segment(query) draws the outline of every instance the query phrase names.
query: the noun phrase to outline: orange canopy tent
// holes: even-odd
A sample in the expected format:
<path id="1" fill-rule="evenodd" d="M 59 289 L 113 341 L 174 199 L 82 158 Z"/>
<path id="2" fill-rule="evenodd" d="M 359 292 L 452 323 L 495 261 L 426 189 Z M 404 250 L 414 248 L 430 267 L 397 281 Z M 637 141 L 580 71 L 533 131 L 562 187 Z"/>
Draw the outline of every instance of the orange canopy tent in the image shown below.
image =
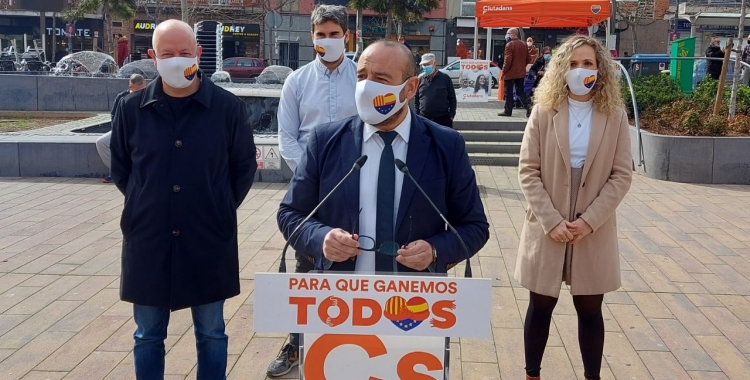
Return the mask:
<path id="1" fill-rule="evenodd" d="M 506 27 L 589 27 L 604 21 L 610 17 L 610 0 L 481 0 L 476 2 L 475 11 L 477 21 L 479 28 Z"/>

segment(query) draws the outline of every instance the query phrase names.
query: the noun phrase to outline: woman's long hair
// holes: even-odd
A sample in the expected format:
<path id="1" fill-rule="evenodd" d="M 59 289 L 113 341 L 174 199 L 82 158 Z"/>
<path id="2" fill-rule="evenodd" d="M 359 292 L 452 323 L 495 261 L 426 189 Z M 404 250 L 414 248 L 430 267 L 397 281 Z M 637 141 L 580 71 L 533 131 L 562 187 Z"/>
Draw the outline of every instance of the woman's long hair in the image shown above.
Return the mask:
<path id="1" fill-rule="evenodd" d="M 547 109 L 552 109 L 563 103 L 567 98 L 569 92 L 565 78 L 566 73 L 570 70 L 570 60 L 574 50 L 581 46 L 588 45 L 594 49 L 598 68 L 598 77 L 595 85 L 592 90 L 594 105 L 597 110 L 608 115 L 613 115 L 622 111 L 624 106 L 620 90 L 620 82 L 616 74 L 616 63 L 611 59 L 610 54 L 598 41 L 587 36 L 575 35 L 565 39 L 559 47 L 547 65 L 544 76 L 535 92 L 534 102 Z"/>
<path id="2" fill-rule="evenodd" d="M 479 93 L 480 89 L 484 89 L 486 91 L 484 92 L 489 92 L 489 82 L 487 77 L 483 74 L 479 74 L 476 79 L 474 89 L 474 93 Z M 485 79 L 484 80 L 484 85 L 480 84 L 480 80 L 479 82 L 480 77 Z"/>

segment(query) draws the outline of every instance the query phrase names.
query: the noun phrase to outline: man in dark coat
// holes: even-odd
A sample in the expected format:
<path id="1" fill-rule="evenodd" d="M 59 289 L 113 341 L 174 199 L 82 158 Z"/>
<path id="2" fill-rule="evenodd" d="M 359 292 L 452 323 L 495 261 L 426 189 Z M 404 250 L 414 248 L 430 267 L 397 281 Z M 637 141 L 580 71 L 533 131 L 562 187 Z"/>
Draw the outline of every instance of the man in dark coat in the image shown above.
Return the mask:
<path id="1" fill-rule="evenodd" d="M 711 58 L 724 58 L 725 52 L 720 46 L 720 42 L 719 38 L 714 37 L 711 43 L 707 49 L 706 48 L 705 56 Z M 722 71 L 723 61 L 717 60 L 708 60 L 706 70 L 712 79 L 718 80 Z"/>
<path id="2" fill-rule="evenodd" d="M 531 106 L 527 95 L 524 90 L 524 79 L 526 75 L 526 67 L 528 60 L 528 50 L 526 44 L 519 39 L 519 31 L 515 28 L 510 28 L 506 35 L 506 43 L 504 51 L 504 62 L 500 80 L 504 80 L 504 97 L 505 103 L 504 112 L 497 114 L 500 116 L 511 116 L 514 104 L 514 89 L 522 104 L 527 110 L 527 118 L 531 110 Z"/>
<path id="3" fill-rule="evenodd" d="M 134 304 L 134 319 L 136 323 L 134 358 L 136 380 L 162 379 L 164 375 L 164 347 L 170 311 L 191 307 L 198 352 L 197 379 L 225 379 L 228 339 L 224 332 L 223 305 L 225 300 L 240 293 L 236 210 L 249 192 L 257 166 L 252 131 L 248 125 L 243 103 L 235 96 L 215 85 L 198 71 L 197 63 L 201 53 L 191 27 L 181 21 L 170 20 L 161 23 L 154 31 L 153 47 L 148 53 L 155 61 L 160 76 L 142 91 L 125 96 L 116 114 L 111 143 L 113 181 L 126 198 L 121 221 L 123 237 L 121 299 Z"/>

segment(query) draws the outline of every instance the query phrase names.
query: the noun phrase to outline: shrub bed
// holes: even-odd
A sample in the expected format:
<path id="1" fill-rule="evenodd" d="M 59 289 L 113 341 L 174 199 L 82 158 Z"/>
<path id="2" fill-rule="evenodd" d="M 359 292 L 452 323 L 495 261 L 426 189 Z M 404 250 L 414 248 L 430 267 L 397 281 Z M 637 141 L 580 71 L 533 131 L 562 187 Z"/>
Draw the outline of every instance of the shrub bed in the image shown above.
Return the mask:
<path id="1" fill-rule="evenodd" d="M 698 85 L 693 94 L 687 95 L 682 93 L 677 82 L 667 75 L 637 76 L 633 81 L 642 129 L 655 133 L 665 135 L 692 136 L 750 136 L 750 87 L 739 85 L 737 96 L 736 117 L 734 121 L 728 122 L 728 110 L 731 93 L 731 84 L 727 84 L 719 115 L 713 116 L 713 106 L 719 83 L 707 77 Z M 623 88 L 623 96 L 631 118 L 633 114 L 631 97 L 628 87 L 624 83 Z"/>

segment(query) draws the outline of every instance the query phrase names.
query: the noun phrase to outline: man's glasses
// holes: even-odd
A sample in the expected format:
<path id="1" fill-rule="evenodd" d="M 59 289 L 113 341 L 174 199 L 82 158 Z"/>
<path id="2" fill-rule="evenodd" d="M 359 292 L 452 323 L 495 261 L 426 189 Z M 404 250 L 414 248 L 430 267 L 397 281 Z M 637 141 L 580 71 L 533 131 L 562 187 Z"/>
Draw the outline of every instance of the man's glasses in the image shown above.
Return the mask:
<path id="1" fill-rule="evenodd" d="M 376 243 L 374 238 L 363 235 L 359 235 L 360 250 L 382 254 L 394 257 L 398 255 L 398 250 L 403 246 L 397 243 L 398 242 L 390 241 L 381 243 L 376 249 L 375 247 Z M 358 226 L 359 216 L 358 214 L 357 218 L 352 220 L 352 225 L 351 234 L 358 234 Z M 412 226 L 412 217 L 409 215 L 409 233 L 405 245 L 409 244 L 411 242 Z M 361 214 L 362 209 L 360 209 L 359 214 Z"/>

